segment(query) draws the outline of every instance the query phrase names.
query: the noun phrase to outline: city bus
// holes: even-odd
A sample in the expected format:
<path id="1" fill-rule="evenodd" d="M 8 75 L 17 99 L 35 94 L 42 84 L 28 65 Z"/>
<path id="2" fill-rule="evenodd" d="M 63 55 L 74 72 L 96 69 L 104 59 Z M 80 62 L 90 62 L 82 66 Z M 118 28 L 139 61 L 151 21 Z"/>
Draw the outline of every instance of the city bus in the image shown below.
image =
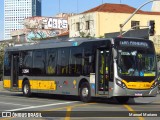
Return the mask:
<path id="1" fill-rule="evenodd" d="M 5 49 L 4 60 L 4 67 L 3 84 L 5 89 L 11 91 L 19 91 L 23 92 L 23 95 L 28 97 L 32 95 L 32 93 L 37 93 L 65 95 L 69 96 L 70 95 L 79 96 L 83 102 L 89 102 L 93 98 L 97 97 L 102 98 L 112 98 L 116 99 L 120 103 L 124 103 L 128 102 L 129 98 L 140 97 L 155 97 L 158 92 L 158 77 L 156 55 L 154 45 L 152 41 L 143 39 L 135 38 L 122 38 L 119 37 L 115 38 L 103 38 L 99 39 L 93 38 L 73 38 L 65 41 L 61 41 L 51 40 L 41 41 L 31 45 L 26 45 L 9 47 Z"/>

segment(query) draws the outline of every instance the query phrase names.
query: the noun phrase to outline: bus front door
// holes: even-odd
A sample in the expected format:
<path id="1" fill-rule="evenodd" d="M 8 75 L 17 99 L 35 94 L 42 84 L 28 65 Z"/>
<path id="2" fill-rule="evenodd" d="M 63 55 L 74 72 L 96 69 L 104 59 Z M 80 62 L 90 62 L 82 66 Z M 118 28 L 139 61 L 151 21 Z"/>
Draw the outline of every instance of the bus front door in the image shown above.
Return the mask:
<path id="1" fill-rule="evenodd" d="M 108 78 L 109 74 L 109 71 L 108 73 L 109 69 L 109 63 L 108 59 L 109 57 L 109 53 L 106 49 L 104 50 L 99 50 L 98 48 L 97 53 L 96 57 L 97 55 L 96 61 L 97 59 L 96 65 L 97 63 L 96 67 L 97 65 L 96 70 L 96 86 L 97 84 L 96 90 L 98 95 L 106 95 L 108 94 L 108 90 L 109 86 L 108 87 L 109 80 L 109 76 Z"/>
<path id="2" fill-rule="evenodd" d="M 11 85 L 11 89 L 16 90 L 18 89 L 18 80 L 19 66 L 18 67 L 19 63 L 18 64 L 19 59 L 18 54 L 13 54 L 12 56 L 11 69 L 11 82 L 12 80 Z"/>

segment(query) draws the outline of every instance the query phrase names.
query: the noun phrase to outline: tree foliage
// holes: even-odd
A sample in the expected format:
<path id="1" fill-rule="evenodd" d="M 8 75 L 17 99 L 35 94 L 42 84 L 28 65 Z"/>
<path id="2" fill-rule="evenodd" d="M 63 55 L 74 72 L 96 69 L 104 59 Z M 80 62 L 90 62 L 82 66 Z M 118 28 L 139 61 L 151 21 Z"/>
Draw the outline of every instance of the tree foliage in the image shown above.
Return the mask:
<path id="1" fill-rule="evenodd" d="M 9 43 L 7 42 L 1 42 L 0 45 L 0 79 L 2 77 L 3 73 L 3 63 L 4 55 L 4 51 L 5 47 L 9 46 Z"/>

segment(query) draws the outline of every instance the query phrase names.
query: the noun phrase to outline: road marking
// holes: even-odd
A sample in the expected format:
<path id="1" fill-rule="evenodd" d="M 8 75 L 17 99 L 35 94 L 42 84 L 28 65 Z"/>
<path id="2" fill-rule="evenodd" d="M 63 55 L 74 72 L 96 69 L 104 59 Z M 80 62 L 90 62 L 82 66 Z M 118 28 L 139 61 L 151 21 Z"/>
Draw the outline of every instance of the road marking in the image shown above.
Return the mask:
<path id="1" fill-rule="evenodd" d="M 27 98 L 28 101 L 28 99 L 31 100 L 38 100 L 35 102 L 43 103 L 41 102 L 46 102 L 46 100 L 51 103 L 53 103 L 53 99 L 48 98 L 50 99 L 44 99 L 40 97 L 34 96 L 36 97 L 31 98 L 33 97 Z M 20 96 L 12 96 L 2 95 L 0 91 L 0 97 L 3 96 L 5 96 L 1 98 L 2 100 L 2 98 L 5 99 L 6 97 L 9 98 L 13 98 L 18 99 L 16 98 L 23 100 L 25 99 L 26 100 L 26 97 L 22 96 L 24 95 Z M 54 102 L 58 102 L 59 100 L 58 99 L 54 99 Z M 47 97 L 46 96 L 46 98 L 47 98 Z"/>
<path id="2" fill-rule="evenodd" d="M 87 103 L 83 104 L 78 104 L 70 106 L 61 107 L 47 110 L 44 111 L 54 111 L 58 110 L 65 109 L 68 107 L 74 108 L 73 107 L 86 106 L 92 104 L 98 104 L 96 103 Z"/>
<path id="3" fill-rule="evenodd" d="M 124 105 L 125 109 L 126 108 L 133 113 L 136 113 L 136 111 L 135 111 L 128 105 Z M 139 120 L 146 120 L 142 117 L 138 117 Z"/>
<path id="4" fill-rule="evenodd" d="M 77 102 L 78 102 L 80 101 L 76 101 L 72 102 L 66 102 L 60 103 L 50 104 L 37 106 L 33 106 L 21 108 L 9 110 L 4 110 L 7 111 L 16 111 L 29 109 L 38 108 L 52 106 L 62 105 L 65 104 L 69 104 Z"/>
<path id="5" fill-rule="evenodd" d="M 3 99 L 1 97 L 1 101 L 7 98 L 8 99 L 12 98 L 17 99 L 18 98 L 20 100 L 24 100 L 22 101 L 26 100 L 24 101 L 28 100 L 26 101 L 30 100 L 28 101 L 33 100 L 31 101 L 36 100 L 36 103 L 42 103 L 43 101 L 43 103 L 47 101 L 49 103 L 53 103 L 53 99 L 41 99 L 40 97 L 38 98 L 39 97 L 35 98 L 31 98 L 33 97 L 29 98 L 25 99 L 27 98 L 23 96 L 12 96 L 0 95 L 0 97 L 3 96 L 4 96 Z M 54 99 L 54 102 L 58 102 L 59 100 Z"/>
<path id="6" fill-rule="evenodd" d="M 66 115 L 65 120 L 70 120 L 70 116 L 72 108 L 70 105 L 69 107 L 67 107 Z"/>
<path id="7" fill-rule="evenodd" d="M 70 116 L 72 109 L 72 108 L 82 106 L 80 107 L 85 106 L 92 104 L 98 104 L 96 103 L 86 103 L 84 104 L 78 104 L 70 106 L 61 107 L 47 110 L 43 111 L 43 113 L 44 113 L 48 111 L 54 111 L 63 109 L 67 109 L 66 114 L 65 120 L 70 120 Z"/>
<path id="8" fill-rule="evenodd" d="M 70 120 L 70 116 L 72 108 L 80 106 L 84 106 L 92 104 L 97 104 L 95 103 L 87 103 L 89 104 L 86 103 L 84 104 L 79 104 L 67 107 L 67 111 L 66 115 L 65 120 Z"/>
<path id="9" fill-rule="evenodd" d="M 31 106 L 29 105 L 16 104 L 12 103 L 0 102 L 0 103 L 5 104 L 13 105 L 26 106 Z"/>

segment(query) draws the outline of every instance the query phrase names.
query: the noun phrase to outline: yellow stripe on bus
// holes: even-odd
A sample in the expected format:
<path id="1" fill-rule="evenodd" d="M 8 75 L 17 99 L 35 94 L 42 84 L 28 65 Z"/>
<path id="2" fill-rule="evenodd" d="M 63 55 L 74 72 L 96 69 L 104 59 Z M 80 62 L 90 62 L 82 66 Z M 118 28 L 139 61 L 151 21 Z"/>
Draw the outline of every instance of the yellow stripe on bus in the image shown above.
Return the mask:
<path id="1" fill-rule="evenodd" d="M 155 73 L 144 73 L 144 76 L 155 76 Z"/>
<path id="2" fill-rule="evenodd" d="M 11 86 L 11 81 L 9 80 L 3 80 L 3 87 L 6 88 L 10 88 Z"/>
<path id="3" fill-rule="evenodd" d="M 22 86 L 22 80 L 18 80 L 18 86 L 21 90 Z"/>
<path id="4" fill-rule="evenodd" d="M 29 80 L 31 89 L 34 90 L 34 89 L 39 90 L 37 89 L 42 90 L 56 90 L 56 85 L 55 81 L 47 80 Z M 18 83 L 18 87 L 21 88 L 22 88 L 22 80 L 19 80 Z"/>
<path id="5" fill-rule="evenodd" d="M 151 87 L 154 82 L 155 81 L 149 82 L 128 82 L 124 80 L 121 81 L 126 85 L 127 88 L 132 89 L 150 89 Z"/>
<path id="6" fill-rule="evenodd" d="M 55 81 L 38 81 L 38 89 L 46 90 L 47 89 L 52 90 L 56 90 L 56 86 Z"/>
<path id="7" fill-rule="evenodd" d="M 45 80 L 47 81 L 43 80 L 30 80 L 31 89 L 35 89 L 46 90 L 56 90 L 56 86 L 55 81 L 51 81 Z"/>
<path id="8" fill-rule="evenodd" d="M 31 90 L 32 89 L 47 90 L 56 90 L 56 82 L 55 81 L 47 80 L 31 80 L 29 81 L 30 83 Z M 11 88 L 11 80 L 3 80 L 3 87 L 6 88 Z M 21 89 L 22 89 L 22 80 L 18 80 L 18 88 Z"/>

